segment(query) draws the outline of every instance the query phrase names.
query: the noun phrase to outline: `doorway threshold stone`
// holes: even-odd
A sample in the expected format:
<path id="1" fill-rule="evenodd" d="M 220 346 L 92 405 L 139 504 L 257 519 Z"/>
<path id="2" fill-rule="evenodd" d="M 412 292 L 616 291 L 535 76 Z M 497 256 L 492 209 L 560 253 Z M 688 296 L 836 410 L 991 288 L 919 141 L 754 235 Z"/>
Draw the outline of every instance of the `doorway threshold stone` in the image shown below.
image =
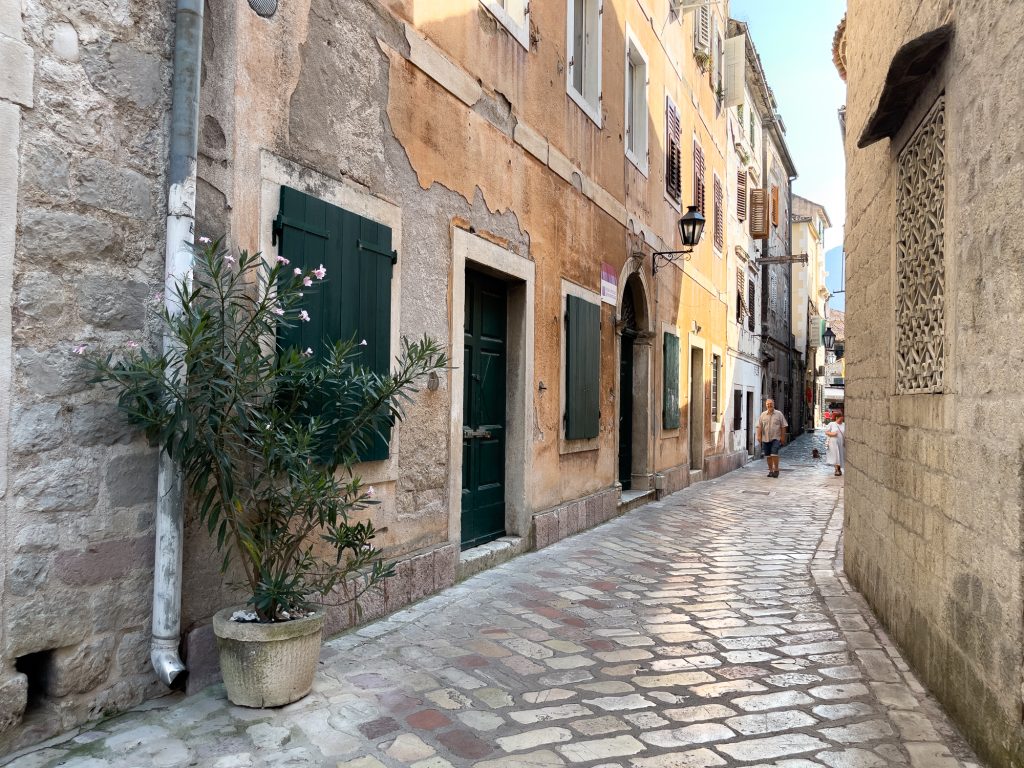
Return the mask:
<path id="1" fill-rule="evenodd" d="M 645 490 L 633 490 L 621 492 L 620 498 L 618 504 L 618 514 L 623 514 L 656 499 L 656 492 L 654 488 Z"/>
<path id="2" fill-rule="evenodd" d="M 490 568 L 506 562 L 528 550 L 528 540 L 522 537 L 506 536 L 493 541 L 461 552 L 457 572 L 457 581 L 461 581 Z"/>

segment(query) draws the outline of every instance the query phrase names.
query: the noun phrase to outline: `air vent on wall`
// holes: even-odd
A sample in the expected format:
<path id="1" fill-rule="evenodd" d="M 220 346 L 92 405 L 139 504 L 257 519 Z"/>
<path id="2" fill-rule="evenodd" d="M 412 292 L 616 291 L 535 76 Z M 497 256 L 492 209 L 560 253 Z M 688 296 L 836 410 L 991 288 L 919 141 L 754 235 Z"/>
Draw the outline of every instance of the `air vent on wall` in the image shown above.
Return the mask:
<path id="1" fill-rule="evenodd" d="M 279 6 L 277 0 L 248 0 L 250 8 L 260 16 L 266 18 L 273 16 Z"/>

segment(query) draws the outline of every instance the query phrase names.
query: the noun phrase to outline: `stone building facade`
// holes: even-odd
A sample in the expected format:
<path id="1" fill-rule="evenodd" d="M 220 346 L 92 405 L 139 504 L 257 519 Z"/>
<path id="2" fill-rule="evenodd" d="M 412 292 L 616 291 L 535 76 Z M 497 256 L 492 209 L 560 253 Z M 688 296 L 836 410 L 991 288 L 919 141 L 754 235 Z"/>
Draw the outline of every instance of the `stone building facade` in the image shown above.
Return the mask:
<path id="1" fill-rule="evenodd" d="M 1024 438 L 1018 351 L 1024 323 L 1018 308 L 1024 301 L 1024 150 L 1019 116 L 1024 112 L 1024 66 L 1016 31 L 1024 27 L 1024 4 L 1011 0 L 977 3 L 954 0 L 901 3 L 879 0 L 852 4 L 836 49 L 849 83 L 846 115 L 848 292 L 846 409 L 848 414 L 845 537 L 846 569 L 918 672 L 989 765 L 1008 766 L 1023 764 L 1024 617 L 1022 527 Z"/>
<path id="2" fill-rule="evenodd" d="M 822 426 L 822 413 L 825 355 L 822 339 L 827 313 L 827 304 L 830 294 L 825 284 L 826 272 L 824 240 L 825 230 L 832 226 L 824 206 L 794 194 L 792 219 L 794 256 L 806 256 L 806 262 L 794 262 L 792 286 L 792 320 L 795 345 L 805 363 L 802 385 L 800 392 L 804 405 L 805 428 L 813 429 Z"/>
<path id="3" fill-rule="evenodd" d="M 791 435 L 799 435 L 803 422 L 803 399 L 800 394 L 803 375 L 802 357 L 796 347 L 792 331 L 792 282 L 793 266 L 789 261 L 792 252 L 792 182 L 797 173 L 786 143 L 784 126 L 772 99 L 771 112 L 764 115 L 763 165 L 765 176 L 766 210 L 768 217 L 767 235 L 761 241 L 761 253 L 767 261 L 761 265 L 761 283 L 762 359 L 764 363 L 762 399 L 773 399 L 776 407 L 785 414 Z"/>
<path id="4" fill-rule="evenodd" d="M 760 273 L 756 263 L 762 243 L 756 237 L 759 216 L 766 221 L 763 209 L 754 212 L 752 204 L 755 195 L 763 195 L 764 173 L 761 152 L 765 134 L 761 116 L 769 113 L 771 94 L 747 24 L 730 20 L 729 44 L 742 48 L 735 55 L 741 56 L 743 100 L 729 108 L 729 140 L 732 150 L 729 154 L 728 175 L 730 190 L 728 271 L 732 304 L 729 328 L 728 378 L 732 386 L 727 412 L 727 421 L 731 429 L 732 449 L 746 451 L 752 456 L 760 455 L 760 447 L 756 441 L 756 421 L 763 408 L 761 344 L 761 296 Z"/>
<path id="5" fill-rule="evenodd" d="M 286 227 L 300 226 L 288 201 L 316 200 L 389 232 L 394 255 L 387 343 L 426 333 L 444 342 L 457 365 L 411 407 L 382 458 L 359 467 L 382 499 L 373 519 L 398 574 L 360 606 L 368 621 L 453 583 L 476 568 L 593 526 L 634 504 L 745 463 L 748 451 L 727 441 L 725 403 L 731 390 L 723 362 L 731 316 L 726 127 L 723 88 L 727 12 L 722 2 L 679 13 L 671 1 L 584 0 L 584 18 L 573 18 L 576 1 L 513 6 L 493 0 L 307 0 L 279 4 L 273 16 L 259 17 L 244 3 L 208 3 L 205 9 L 197 184 L 197 233 L 270 255 L 291 247 Z M 10 212 L 0 229 L 0 412 L 0 525 L 0 749 L 5 750 L 137 702 L 162 690 L 148 665 L 157 454 L 123 428 L 108 393 L 89 384 L 74 350 L 156 343 L 150 311 L 163 284 L 168 109 L 174 17 L 172 3 L 82 1 L 0 0 L 0 43 L 18 67 L 0 80 L 0 191 Z M 494 312 L 506 374 L 495 424 L 504 435 L 503 455 L 491 463 L 501 491 L 483 523 L 462 472 L 482 431 L 465 396 L 476 372 L 466 361 L 479 337 L 472 324 L 484 308 Z M 223 585 L 207 534 L 186 517 L 181 643 L 192 689 L 215 679 L 209 617 L 238 598 Z M 677 220 L 689 204 L 701 205 L 708 220 L 704 238 L 690 258 L 653 266 L 652 252 L 680 250 Z M 781 187 L 779 219 L 788 226 L 788 154 L 773 143 L 763 173 Z M 565 342 L 569 327 L 585 333 L 598 365 L 583 366 Z M 352 607 L 330 613 L 328 630 L 336 632 L 357 621 Z M 780 252 L 788 232 L 775 227 L 771 249 Z"/>

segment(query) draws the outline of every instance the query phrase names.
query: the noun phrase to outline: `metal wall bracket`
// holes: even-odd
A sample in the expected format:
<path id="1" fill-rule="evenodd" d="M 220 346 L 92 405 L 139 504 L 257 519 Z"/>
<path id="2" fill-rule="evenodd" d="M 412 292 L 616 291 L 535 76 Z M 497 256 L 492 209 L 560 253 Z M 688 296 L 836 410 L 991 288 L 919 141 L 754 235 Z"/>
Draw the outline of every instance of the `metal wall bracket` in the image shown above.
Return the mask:
<path id="1" fill-rule="evenodd" d="M 652 274 L 657 274 L 659 267 L 659 257 L 663 266 L 677 262 L 681 257 L 684 261 L 688 260 L 694 251 L 692 248 L 685 250 L 677 251 L 655 252 L 652 255 Z"/>

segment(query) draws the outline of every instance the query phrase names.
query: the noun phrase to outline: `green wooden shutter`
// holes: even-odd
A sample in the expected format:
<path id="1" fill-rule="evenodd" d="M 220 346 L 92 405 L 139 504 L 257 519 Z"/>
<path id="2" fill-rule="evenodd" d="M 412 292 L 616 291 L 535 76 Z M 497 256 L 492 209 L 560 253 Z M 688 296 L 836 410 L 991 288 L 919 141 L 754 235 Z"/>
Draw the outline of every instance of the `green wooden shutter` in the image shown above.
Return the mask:
<path id="1" fill-rule="evenodd" d="M 323 359 L 329 346 L 340 340 L 367 341 L 360 349 L 360 363 L 376 373 L 387 374 L 390 366 L 391 283 L 395 258 L 390 228 L 288 187 L 282 185 L 279 214 L 275 224 L 275 235 L 279 240 L 280 254 L 290 260 L 289 270 L 298 267 L 308 271 L 323 265 L 327 271 L 326 279 L 307 292 L 302 304 L 312 319 L 307 323 L 297 323 L 293 328 L 281 328 L 278 341 L 282 348 L 312 349 L 315 358 Z M 361 461 L 387 459 L 390 425 L 383 425 L 377 434 L 365 436 L 366 446 L 358 452 Z M 321 410 L 330 404 L 318 403 L 310 406 Z"/>
<path id="2" fill-rule="evenodd" d="M 342 246 L 342 338 L 354 338 L 359 342 L 365 341 L 366 345 L 361 348 L 361 364 L 378 374 L 387 374 L 390 369 L 391 286 L 395 256 L 392 250 L 392 233 L 389 227 L 345 211 L 345 235 Z M 391 425 L 381 425 L 378 432 L 370 436 L 365 447 L 358 455 L 362 461 L 384 460 L 388 457 Z"/>
<path id="3" fill-rule="evenodd" d="M 679 388 L 679 337 L 666 331 L 664 335 L 663 350 L 663 428 L 667 430 L 680 428 Z"/>
<path id="4" fill-rule="evenodd" d="M 336 257 L 330 233 L 338 227 L 340 210 L 322 201 L 287 187 L 281 187 L 280 211 L 275 224 L 275 237 L 279 245 L 279 252 L 292 262 L 289 268 L 298 267 L 309 269 L 324 264 L 330 276 L 332 269 L 340 271 L 340 262 Z M 324 356 L 324 342 L 330 338 L 333 327 L 327 308 L 330 304 L 330 287 L 326 283 L 306 296 L 303 306 L 310 313 L 311 321 L 307 323 L 298 322 L 291 328 L 279 327 L 278 337 L 281 348 L 313 349 L 315 358 L 320 359 Z"/>
<path id="5" fill-rule="evenodd" d="M 590 439 L 598 436 L 600 423 L 599 400 L 600 376 L 600 305 L 569 295 L 567 299 L 566 330 L 566 392 L 565 439 Z"/>

